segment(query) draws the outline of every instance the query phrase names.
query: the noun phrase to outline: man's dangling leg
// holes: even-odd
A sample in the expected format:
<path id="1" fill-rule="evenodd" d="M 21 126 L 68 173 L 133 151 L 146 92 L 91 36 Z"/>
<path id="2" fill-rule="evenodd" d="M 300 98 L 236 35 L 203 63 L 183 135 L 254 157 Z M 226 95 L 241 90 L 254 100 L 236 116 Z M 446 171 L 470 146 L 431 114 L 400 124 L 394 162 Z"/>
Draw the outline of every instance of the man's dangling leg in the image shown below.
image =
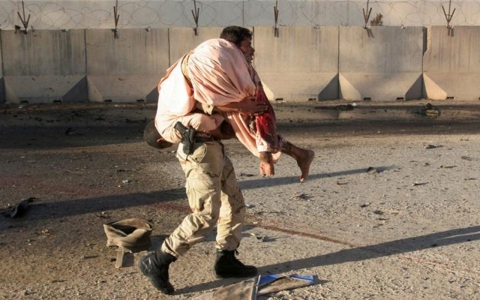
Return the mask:
<path id="1" fill-rule="evenodd" d="M 275 163 L 271 152 L 260 152 L 260 163 L 259 170 L 260 174 L 264 177 L 269 177 L 275 175 L 275 170 L 274 165 Z"/>
<path id="2" fill-rule="evenodd" d="M 315 151 L 311 150 L 300 148 L 285 140 L 282 140 L 280 144 L 280 151 L 290 156 L 295 159 L 301 171 L 300 182 L 303 182 L 307 178 L 309 174 L 310 167 L 315 155 Z"/>

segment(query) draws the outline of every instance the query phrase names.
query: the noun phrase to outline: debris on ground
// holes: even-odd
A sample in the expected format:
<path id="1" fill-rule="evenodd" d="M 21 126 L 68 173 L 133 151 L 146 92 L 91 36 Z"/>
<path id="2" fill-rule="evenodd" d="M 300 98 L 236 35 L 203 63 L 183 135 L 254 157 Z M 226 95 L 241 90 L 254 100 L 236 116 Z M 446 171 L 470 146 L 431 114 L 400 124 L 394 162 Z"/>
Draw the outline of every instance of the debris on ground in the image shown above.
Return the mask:
<path id="1" fill-rule="evenodd" d="M 441 115 L 441 111 L 436 107 L 429 103 L 428 103 L 420 109 L 420 113 L 424 116 L 431 118 L 435 118 Z"/>
<path id="2" fill-rule="evenodd" d="M 23 216 L 25 212 L 29 209 L 30 205 L 28 204 L 30 203 L 37 199 L 38 198 L 33 197 L 29 197 L 29 198 L 22 200 L 16 204 L 12 206 L 9 206 L 6 211 L 2 212 L 2 215 L 13 218 Z"/>
<path id="3" fill-rule="evenodd" d="M 297 200 L 308 200 L 310 197 L 303 193 L 300 193 L 295 195 L 290 199 Z"/>
<path id="4" fill-rule="evenodd" d="M 439 146 L 430 144 L 426 146 L 425 149 L 434 149 L 442 147 L 443 146 Z"/>
<path id="5" fill-rule="evenodd" d="M 194 298 L 196 300 L 204 300 L 208 299 L 225 300 L 235 299 L 242 300 L 255 300 L 259 296 L 292 289 L 309 286 L 315 283 L 314 277 L 311 275 L 296 275 L 298 274 L 286 275 L 272 274 L 270 275 L 260 275 L 257 277 L 241 281 L 240 282 L 219 288 L 211 292 L 206 293 Z"/>
<path id="6" fill-rule="evenodd" d="M 137 218 L 130 218 L 114 222 L 107 223 L 103 225 L 105 233 L 107 237 L 107 247 L 116 246 L 118 247 L 115 267 L 120 269 L 123 265 L 124 257 L 126 253 L 133 253 L 150 249 L 151 243 L 150 237 L 154 226 L 149 222 L 143 219 Z"/>

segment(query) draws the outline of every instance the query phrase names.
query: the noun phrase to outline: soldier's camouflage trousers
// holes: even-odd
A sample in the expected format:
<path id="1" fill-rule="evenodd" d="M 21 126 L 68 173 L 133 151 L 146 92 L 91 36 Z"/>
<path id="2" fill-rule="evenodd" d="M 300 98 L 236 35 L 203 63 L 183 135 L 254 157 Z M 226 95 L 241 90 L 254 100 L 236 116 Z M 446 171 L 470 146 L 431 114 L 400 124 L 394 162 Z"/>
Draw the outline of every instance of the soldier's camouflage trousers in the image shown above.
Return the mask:
<path id="1" fill-rule="evenodd" d="M 204 143 L 195 143 L 193 153 L 187 156 L 183 151 L 183 145 L 179 144 L 177 155 L 186 177 L 186 191 L 191 212 L 165 241 L 162 245 L 162 251 L 177 257 L 183 255 L 190 247 L 199 242 L 217 225 L 216 249 L 231 251 L 237 249 L 240 243 L 242 226 L 246 211 L 244 199 L 236 179 L 233 166 L 230 160 L 224 153 L 223 144 L 218 141 L 209 141 Z"/>

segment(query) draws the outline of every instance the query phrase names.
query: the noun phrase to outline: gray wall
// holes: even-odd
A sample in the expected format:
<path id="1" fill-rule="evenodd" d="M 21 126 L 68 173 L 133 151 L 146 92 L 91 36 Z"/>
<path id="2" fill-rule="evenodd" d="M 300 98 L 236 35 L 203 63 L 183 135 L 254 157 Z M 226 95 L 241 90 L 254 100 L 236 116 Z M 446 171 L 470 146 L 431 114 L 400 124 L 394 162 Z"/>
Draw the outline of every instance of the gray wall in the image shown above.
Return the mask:
<path id="1" fill-rule="evenodd" d="M 199 31 L 196 36 L 191 28 L 172 28 L 169 30 L 170 34 L 169 46 L 169 54 L 170 62 L 173 63 L 198 45 L 204 41 L 214 38 L 218 38 L 221 32 L 222 28 L 218 27 L 211 28 L 205 28 Z"/>
<path id="2" fill-rule="evenodd" d="M 254 27 L 255 65 L 268 91 L 269 98 L 296 101 L 345 99 L 351 101 L 369 100 L 376 101 L 385 101 L 429 99 L 479 100 L 480 88 L 478 84 L 480 77 L 480 26 L 458 26 L 449 34 L 445 26 L 421 27 L 376 26 L 368 30 L 360 26 L 280 27 L 278 37 L 274 36 L 273 28 L 269 26 Z M 157 97 L 156 86 L 168 67 L 177 59 L 204 40 L 218 36 L 222 27 L 203 28 L 196 36 L 191 28 L 137 29 L 121 29 L 116 37 L 111 29 L 63 30 L 38 30 L 26 33 L 4 30 L 0 32 L 1 60 L 0 102 L 12 103 L 91 102 L 155 102 Z"/>
<path id="3" fill-rule="evenodd" d="M 15 103 L 25 101 L 30 103 L 59 101 L 78 102 L 87 101 L 86 83 L 83 79 L 86 73 L 86 63 L 84 30 L 71 30 L 66 32 L 58 31 L 38 31 L 28 34 L 22 34 L 11 31 L 0 31 L 4 86 L 5 90 L 4 101 Z"/>
<path id="4" fill-rule="evenodd" d="M 447 35 L 444 27 L 435 26 L 428 29 L 427 50 L 425 54 L 423 66 L 424 70 L 425 93 L 425 97 L 431 99 L 439 99 L 480 100 L 480 32 L 479 27 L 457 27 L 455 28 L 453 37 Z"/>
<path id="5" fill-rule="evenodd" d="M 153 29 L 149 31 L 142 29 L 132 29 L 119 31 L 117 39 L 111 30 L 103 30 L 85 30 L 85 36 L 87 57 L 86 62 L 87 70 L 85 74 L 87 78 L 89 100 L 95 102 L 111 101 L 116 102 L 155 101 L 158 96 L 156 88 L 160 75 L 169 67 L 169 48 L 168 29 Z"/>
<path id="6" fill-rule="evenodd" d="M 340 98 L 348 100 L 403 100 L 418 99 L 422 97 L 421 77 L 422 73 L 423 38 L 423 27 L 409 27 L 405 28 L 377 26 L 372 28 L 370 32 L 360 27 L 341 27 L 339 46 L 340 50 L 339 63 Z"/>
<path id="7" fill-rule="evenodd" d="M 338 99 L 338 46 L 339 28 L 335 26 L 317 27 L 283 27 L 279 29 L 279 37 L 275 37 L 271 27 L 255 27 L 254 36 L 254 46 L 256 50 L 255 59 L 255 66 L 264 83 L 277 99 L 281 98 L 285 100 L 298 99 L 308 100 L 329 99 Z"/>

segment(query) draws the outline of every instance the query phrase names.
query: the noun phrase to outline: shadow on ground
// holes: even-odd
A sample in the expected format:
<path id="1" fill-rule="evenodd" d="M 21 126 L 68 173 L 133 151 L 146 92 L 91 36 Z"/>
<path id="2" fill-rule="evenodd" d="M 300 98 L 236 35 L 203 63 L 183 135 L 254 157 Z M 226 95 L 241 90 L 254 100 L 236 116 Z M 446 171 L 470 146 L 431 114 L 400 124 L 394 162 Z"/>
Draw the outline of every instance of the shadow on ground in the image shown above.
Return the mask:
<path id="1" fill-rule="evenodd" d="M 440 247 L 474 241 L 480 239 L 480 226 L 472 226 L 474 227 L 461 228 L 419 236 L 391 241 L 372 245 L 341 250 L 337 252 L 289 261 L 279 263 L 261 267 L 259 269 L 259 274 L 276 274 L 284 272 L 289 272 L 309 268 L 340 264 L 348 262 L 355 262 L 406 253 L 418 251 L 435 247 Z M 179 294 L 201 292 L 237 282 L 243 279 L 230 279 L 228 280 L 217 280 L 199 285 L 179 289 L 176 293 Z M 322 284 L 318 282 L 315 284 Z"/>
<path id="2" fill-rule="evenodd" d="M 31 222 L 36 220 L 62 218 L 74 215 L 78 215 L 90 213 L 100 213 L 103 211 L 108 211 L 148 205 L 155 205 L 160 208 L 167 209 L 172 209 L 186 213 L 190 212 L 186 201 L 184 205 L 169 204 L 167 203 L 177 200 L 186 199 L 186 194 L 184 188 L 178 188 L 154 192 L 129 194 L 125 195 L 116 195 L 84 199 L 56 201 L 52 202 L 43 202 L 37 199 L 30 205 L 29 210 L 25 212 L 25 216 L 19 218 L 18 220 L 27 219 Z M 240 188 L 245 190 L 292 184 L 299 184 L 299 180 L 297 176 L 260 178 L 253 180 L 239 181 Z M 309 175 L 309 180 L 358 174 L 367 172 L 368 167 L 357 169 L 335 172 Z M 380 166 L 373 168 L 378 172 L 399 168 L 395 166 Z"/>

